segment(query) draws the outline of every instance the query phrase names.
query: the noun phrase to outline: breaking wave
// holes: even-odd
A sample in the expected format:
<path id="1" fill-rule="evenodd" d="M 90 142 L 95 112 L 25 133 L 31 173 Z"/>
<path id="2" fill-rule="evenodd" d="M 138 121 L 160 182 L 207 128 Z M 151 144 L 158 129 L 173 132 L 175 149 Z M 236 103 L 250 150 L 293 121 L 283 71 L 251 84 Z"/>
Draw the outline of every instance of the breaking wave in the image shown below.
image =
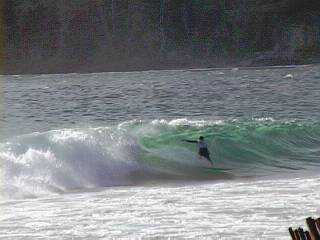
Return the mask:
<path id="1" fill-rule="evenodd" d="M 236 121 L 192 121 L 183 119 L 169 121 L 163 120 L 155 120 L 150 122 L 136 121 L 125 122 L 115 126 L 90 128 L 63 129 L 14 137 L 5 142 L 0 144 L 1 173 L 3 177 L 2 194 L 9 197 L 31 197 L 51 193 L 61 193 L 79 189 L 95 188 L 111 186 L 145 184 L 168 180 L 199 180 L 235 178 L 243 176 L 257 176 L 304 170 L 312 170 L 319 167 L 320 145 L 320 123 L 292 122 L 281 122 L 270 119 L 258 119 L 246 122 Z M 200 135 L 204 136 L 209 146 L 215 166 L 226 170 L 208 170 L 204 164 L 198 159 L 196 145 L 180 141 L 184 139 L 197 139 Z"/>

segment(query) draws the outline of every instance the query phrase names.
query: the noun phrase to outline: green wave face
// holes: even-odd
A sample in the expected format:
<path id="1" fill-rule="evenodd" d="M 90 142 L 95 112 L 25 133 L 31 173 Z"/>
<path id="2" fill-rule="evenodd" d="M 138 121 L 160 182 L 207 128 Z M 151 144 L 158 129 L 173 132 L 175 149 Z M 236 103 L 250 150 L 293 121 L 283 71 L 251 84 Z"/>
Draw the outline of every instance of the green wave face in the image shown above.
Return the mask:
<path id="1" fill-rule="evenodd" d="M 289 170 L 312 169 L 320 165 L 320 123 L 314 123 L 281 122 L 265 121 L 251 121 L 249 122 L 229 122 L 225 123 L 183 124 L 174 125 L 167 123 L 149 124 L 142 126 L 135 126 L 135 133 L 138 138 L 142 148 L 155 158 L 160 158 L 168 163 L 177 162 L 183 162 L 187 163 L 196 158 L 197 151 L 196 144 L 183 142 L 184 139 L 197 140 L 199 136 L 204 136 L 216 166 L 228 168 L 248 173 L 264 173 L 272 171 L 279 172 Z"/>

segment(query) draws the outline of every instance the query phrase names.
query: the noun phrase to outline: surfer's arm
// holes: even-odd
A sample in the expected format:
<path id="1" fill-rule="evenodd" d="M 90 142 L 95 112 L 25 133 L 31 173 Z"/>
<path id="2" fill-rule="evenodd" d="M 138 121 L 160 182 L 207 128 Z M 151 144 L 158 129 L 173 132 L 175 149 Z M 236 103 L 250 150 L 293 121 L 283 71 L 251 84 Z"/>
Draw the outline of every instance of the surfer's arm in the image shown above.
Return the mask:
<path id="1" fill-rule="evenodd" d="M 181 140 L 183 141 L 191 143 L 198 143 L 198 141 L 190 140 Z"/>

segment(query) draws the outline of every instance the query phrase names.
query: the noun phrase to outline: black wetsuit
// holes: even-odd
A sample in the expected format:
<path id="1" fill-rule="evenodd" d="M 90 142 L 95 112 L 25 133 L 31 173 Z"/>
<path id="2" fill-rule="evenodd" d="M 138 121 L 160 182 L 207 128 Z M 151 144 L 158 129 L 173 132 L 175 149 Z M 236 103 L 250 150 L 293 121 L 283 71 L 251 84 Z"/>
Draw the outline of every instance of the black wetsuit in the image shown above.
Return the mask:
<path id="1" fill-rule="evenodd" d="M 212 160 L 210 158 L 210 153 L 207 147 L 207 144 L 203 141 L 186 140 L 184 141 L 192 143 L 197 143 L 198 147 L 198 154 L 203 157 L 204 157 L 209 161 L 212 163 Z"/>

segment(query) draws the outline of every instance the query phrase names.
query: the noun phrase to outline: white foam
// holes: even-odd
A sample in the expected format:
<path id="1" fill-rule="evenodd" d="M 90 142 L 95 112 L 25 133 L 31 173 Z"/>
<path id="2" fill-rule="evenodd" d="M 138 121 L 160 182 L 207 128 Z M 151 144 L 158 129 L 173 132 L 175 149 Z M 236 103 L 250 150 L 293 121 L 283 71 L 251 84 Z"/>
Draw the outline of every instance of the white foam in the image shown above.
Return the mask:
<path id="1" fill-rule="evenodd" d="M 283 78 L 288 79 L 293 79 L 293 75 L 292 74 L 288 74 L 283 77 Z"/>
<path id="2" fill-rule="evenodd" d="M 69 129 L 65 129 L 63 130 L 59 130 L 51 131 L 50 138 L 50 140 L 57 143 L 58 142 L 67 142 L 71 140 L 77 140 L 82 141 L 86 140 L 89 136 L 88 134 L 79 130 Z"/>
<path id="3" fill-rule="evenodd" d="M 180 119 L 175 119 L 171 120 L 159 119 L 153 120 L 151 123 L 154 125 L 159 125 L 178 126 L 189 126 L 200 127 L 216 125 L 220 125 L 226 122 L 222 120 L 189 120 L 186 118 L 182 118 Z"/>
<path id="4" fill-rule="evenodd" d="M 99 129 L 88 129 L 78 130 L 66 129 L 47 132 L 40 134 L 22 136 L 9 141 L 7 145 L 1 146 L 0 155 L 5 182 L 1 187 L 6 196 L 14 197 L 28 194 L 31 195 L 37 195 L 49 192 L 63 191 L 75 188 L 100 187 L 126 184 L 130 184 L 130 179 L 126 178 L 131 171 L 136 171 L 139 167 L 136 161 L 138 153 L 136 148 L 135 141 L 128 136 L 124 136 L 121 132 L 114 132 L 106 128 L 104 132 L 100 127 Z"/>

